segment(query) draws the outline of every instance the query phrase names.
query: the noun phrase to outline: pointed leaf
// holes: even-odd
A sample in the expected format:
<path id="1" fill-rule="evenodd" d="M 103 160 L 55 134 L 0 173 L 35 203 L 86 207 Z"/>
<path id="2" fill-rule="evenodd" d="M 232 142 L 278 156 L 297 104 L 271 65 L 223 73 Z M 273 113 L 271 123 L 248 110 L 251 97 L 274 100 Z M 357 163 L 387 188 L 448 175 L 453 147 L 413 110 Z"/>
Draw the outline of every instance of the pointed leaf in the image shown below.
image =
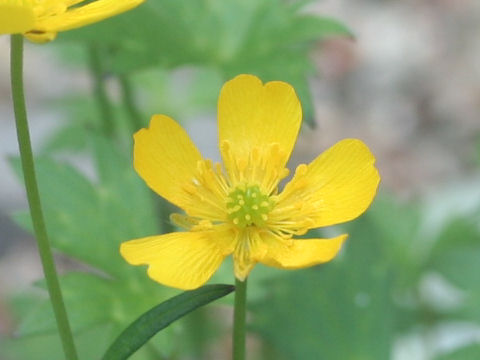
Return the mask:
<path id="1" fill-rule="evenodd" d="M 217 299 L 227 295 L 234 290 L 234 286 L 230 285 L 208 285 L 192 291 L 187 291 L 164 302 L 153 308 L 142 315 L 136 320 L 117 338 L 104 355 L 103 360 L 123 360 L 128 358 L 158 332 L 185 315 L 192 311 Z"/>

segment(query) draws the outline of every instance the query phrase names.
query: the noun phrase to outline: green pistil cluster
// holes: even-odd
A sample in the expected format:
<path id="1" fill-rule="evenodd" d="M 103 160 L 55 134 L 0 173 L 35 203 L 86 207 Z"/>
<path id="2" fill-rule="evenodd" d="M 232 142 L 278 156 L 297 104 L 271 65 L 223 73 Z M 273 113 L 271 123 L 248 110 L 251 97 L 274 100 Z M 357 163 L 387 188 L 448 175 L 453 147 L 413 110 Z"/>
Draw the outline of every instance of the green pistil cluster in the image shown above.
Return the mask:
<path id="1" fill-rule="evenodd" d="M 273 201 L 266 195 L 261 192 L 258 185 L 254 185 L 250 186 L 238 186 L 229 194 L 226 205 L 229 217 L 235 225 L 243 228 L 249 226 L 263 226 L 268 219 L 268 214 L 273 207 Z"/>

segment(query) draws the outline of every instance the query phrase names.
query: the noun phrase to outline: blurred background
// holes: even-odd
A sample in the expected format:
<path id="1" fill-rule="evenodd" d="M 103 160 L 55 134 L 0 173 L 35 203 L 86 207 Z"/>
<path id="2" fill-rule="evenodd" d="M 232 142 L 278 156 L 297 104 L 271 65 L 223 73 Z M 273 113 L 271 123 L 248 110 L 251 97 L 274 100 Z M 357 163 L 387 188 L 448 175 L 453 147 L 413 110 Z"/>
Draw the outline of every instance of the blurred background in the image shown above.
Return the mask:
<path id="1" fill-rule="evenodd" d="M 66 301 L 81 359 L 98 359 L 119 332 L 143 312 L 178 292 L 150 281 L 143 270 L 129 266 L 118 255 L 118 245 L 125 240 L 175 230 L 168 220 L 170 206 L 151 193 L 131 166 L 132 133 L 147 124 L 151 114 L 164 112 L 183 124 L 205 156 L 218 160 L 216 129 L 216 101 L 223 82 L 240 73 L 252 73 L 268 80 L 287 80 L 297 89 L 304 111 L 304 124 L 289 167 L 309 161 L 341 138 L 354 137 L 364 140 L 375 154 L 382 181 L 377 199 L 364 216 L 343 226 L 315 231 L 315 236 L 326 236 L 333 231 L 347 231 L 350 236 L 339 257 L 329 264 L 291 272 L 256 266 L 249 279 L 249 359 L 406 360 L 480 360 L 480 40 L 480 2 L 473 0 L 326 0 L 322 1 L 248 0 L 149 0 L 137 10 L 89 27 L 64 33 L 49 45 L 26 44 L 25 86 L 41 193 Z M 0 360 L 54 360 L 62 358 L 29 219 L 19 166 L 9 81 L 9 38 L 2 36 L 0 46 Z M 232 297 L 195 312 L 159 334 L 131 359 L 229 359 Z M 233 283 L 231 263 L 226 263 L 211 282 Z"/>

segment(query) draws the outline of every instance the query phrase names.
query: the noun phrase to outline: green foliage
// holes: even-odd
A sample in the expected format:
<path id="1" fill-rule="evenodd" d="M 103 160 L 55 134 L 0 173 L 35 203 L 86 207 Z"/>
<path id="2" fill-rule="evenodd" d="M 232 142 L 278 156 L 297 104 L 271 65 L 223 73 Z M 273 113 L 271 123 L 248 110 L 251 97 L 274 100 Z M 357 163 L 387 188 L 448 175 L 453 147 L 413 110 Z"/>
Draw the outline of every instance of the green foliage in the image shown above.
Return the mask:
<path id="1" fill-rule="evenodd" d="M 118 251 L 112 252 L 112 249 L 117 249 L 121 241 L 146 235 L 159 233 L 152 213 L 154 213 L 150 195 L 137 175 L 124 163 L 119 166 L 122 160 L 114 153 L 112 144 L 108 145 L 97 138 L 95 146 L 101 147 L 101 151 L 97 151 L 95 159 L 101 163 L 98 174 L 100 179 L 98 184 L 93 183 L 72 166 L 45 158 L 39 158 L 36 163 L 42 199 L 45 209 L 46 219 L 53 244 L 59 250 L 112 276 L 119 276 L 129 269 L 121 258 Z M 17 221 L 27 227 L 30 221 L 27 212 L 16 216 Z"/>
<path id="2" fill-rule="evenodd" d="M 155 210 L 150 192 L 132 169 L 131 158 L 118 151 L 113 143 L 102 138 L 90 135 L 97 171 L 97 180 L 93 181 L 87 178 L 73 166 L 46 157 L 37 159 L 36 167 L 47 224 L 53 248 L 88 266 L 88 272 L 68 273 L 60 278 L 68 312 L 76 335 L 87 333 L 99 326 L 103 326 L 101 346 L 95 347 L 96 354 L 85 358 L 99 358 L 109 344 L 126 326 L 148 309 L 172 296 L 176 291 L 164 287 L 147 278 L 144 269 L 130 266 L 119 255 L 119 246 L 122 241 L 160 233 L 159 227 L 155 221 Z M 36 344 L 38 338 L 51 339 L 48 335 L 56 330 L 52 312 L 45 292 L 33 289 L 30 293 L 21 294 L 13 303 L 24 304 L 19 310 L 21 320 L 17 335 L 24 337 L 19 343 Z M 182 350 L 181 343 L 173 341 L 174 334 L 184 333 L 182 324 L 174 324 L 152 340 L 149 346 L 135 354 L 134 359 L 148 359 L 155 354 L 168 355 Z M 14 341 L 7 346 L 17 350 L 18 359 L 30 358 L 24 346 L 15 347 Z M 17 214 L 16 221 L 29 230 L 31 225 L 28 214 Z M 55 359 L 55 350 L 49 351 L 51 359 Z M 95 349 L 83 349 L 79 350 L 89 353 Z M 40 282 L 37 287 L 45 288 Z M 14 161 L 18 170 L 18 162 Z"/>
<path id="3" fill-rule="evenodd" d="M 480 236 L 477 216 L 468 215 L 444 226 L 433 240 L 422 236 L 422 215 L 418 207 L 411 204 L 401 204 L 386 196 L 379 196 L 370 210 L 360 218 L 346 227 L 349 237 L 340 256 L 331 263 L 268 280 L 264 285 L 268 290 L 268 296 L 256 300 L 253 305 L 254 319 L 253 330 L 261 336 L 265 344 L 264 359 L 358 359 L 379 360 L 389 358 L 395 338 L 401 334 L 414 332 L 421 328 L 429 330 L 440 324 L 458 321 L 480 321 L 478 306 L 480 299 L 478 276 Z M 424 298 L 421 291 L 425 276 L 433 272 L 442 276 L 453 285 L 465 290 L 460 301 L 454 305 L 441 307 L 436 303 Z M 477 348 L 458 350 L 458 359 L 475 359 L 461 354 L 474 354 Z"/>
<path id="4" fill-rule="evenodd" d="M 39 360 L 66 360 L 61 347 L 60 340 L 56 333 L 45 333 L 40 335 L 17 338 L 6 341 L 0 341 L 0 347 L 2 351 L 2 360 L 28 360 L 32 359 Z M 79 353 L 80 359 L 97 359 L 108 344 L 107 342 L 111 331 L 111 327 L 107 325 L 95 326 L 86 331 L 81 332 L 76 334 L 75 340 Z M 147 360 L 148 358 L 141 355 L 134 360 Z"/>
<path id="5" fill-rule="evenodd" d="M 105 360 L 123 360 L 128 358 L 150 339 L 150 338 L 173 322 L 196 309 L 230 293 L 235 289 L 232 285 L 207 285 L 198 289 L 185 292 L 170 299 L 156 306 L 143 314 L 125 329 L 109 348 L 103 358 Z"/>
<path id="6" fill-rule="evenodd" d="M 471 216 L 453 219 L 445 225 L 433 247 L 429 257 L 426 263 L 427 268 L 441 274 L 451 285 L 455 287 L 461 292 L 462 300 L 459 305 L 451 309 L 447 309 L 443 312 L 447 319 L 456 319 L 466 321 L 473 321 L 480 325 L 480 310 L 478 305 L 480 302 L 480 283 L 477 276 L 480 272 L 480 238 L 479 215 L 475 214 Z"/>
<path id="7" fill-rule="evenodd" d="M 87 49 L 93 44 L 101 50 L 105 66 L 102 73 L 110 88 L 110 105 L 115 118 L 115 139 L 106 140 L 95 133 L 102 127 L 96 100 L 85 94 L 67 94 L 49 105 L 62 114 L 65 123 L 46 142 L 36 163 L 47 224 L 54 249 L 69 259 L 78 270 L 62 275 L 61 284 L 81 359 L 98 359 L 129 324 L 150 309 L 178 293 L 149 280 L 144 269 L 130 266 L 119 255 L 118 248 L 122 241 L 165 232 L 170 226 L 165 209 L 158 211 L 158 204 L 144 183 L 133 170 L 131 157 L 132 127 L 126 107 L 122 102 L 121 75 L 130 80 L 135 92 L 140 121 L 145 125 L 152 113 L 164 113 L 183 121 L 206 114 L 210 116 L 214 113 L 219 90 L 224 81 L 240 73 L 253 73 L 265 80 L 285 80 L 295 87 L 302 101 L 305 119 L 312 125 L 313 107 L 307 79 L 316 72 L 308 55 L 329 36 L 355 37 L 347 27 L 334 19 L 303 13 L 306 1 L 258 0 L 150 0 L 136 10 L 94 25 L 61 34 L 53 45 L 67 66 L 85 68 L 88 61 Z M 364 216 L 344 228 L 350 235 L 340 257 L 332 262 L 315 268 L 290 272 L 257 266 L 249 279 L 248 295 L 252 329 L 262 341 L 265 359 L 306 359 L 384 360 L 391 357 L 392 345 L 398 336 L 433 329 L 439 324 L 462 321 L 480 324 L 480 267 L 480 235 L 478 215 L 464 215 L 448 221 L 431 236 L 424 231 L 425 215 L 416 202 L 401 203 L 383 193 Z M 44 283 L 40 280 L 28 291 L 14 297 L 11 302 L 18 321 L 17 338 L 0 343 L 2 354 L 9 360 L 59 360 L 63 357 Z M 164 330 L 131 357 L 136 360 L 191 357 L 204 359 L 208 344 L 226 336 L 219 329 L 229 325 L 201 309 Z M 422 287 L 433 273 L 461 294 L 453 305 L 439 306 L 423 296 Z M 480 358 L 479 347 L 475 343 L 436 358 L 459 360 Z M 229 258 L 213 278 L 214 282 L 232 282 L 232 264 Z M 57 160 L 64 152 L 78 154 L 87 164 L 83 171 L 69 162 Z M 23 228 L 31 229 L 28 213 L 14 217 Z M 227 296 L 219 301 L 231 305 L 231 299 Z M 18 161 L 13 162 L 19 173 Z"/>
<path id="8" fill-rule="evenodd" d="M 281 0 L 239 0 L 227 1 L 219 0 L 185 1 L 167 0 L 157 1 L 153 0 L 128 13 L 91 26 L 61 34 L 57 42 L 77 42 L 100 45 L 104 50 L 104 56 L 110 72 L 117 73 L 128 73 L 154 67 L 173 69 L 182 66 L 191 66 L 213 68 L 219 71 L 225 80 L 241 73 L 251 73 L 260 76 L 264 81 L 275 80 L 289 81 L 296 89 L 302 101 L 306 122 L 313 124 L 313 107 L 307 80 L 308 76 L 315 73 L 308 55 L 317 42 L 331 36 L 353 37 L 352 33 L 346 26 L 331 18 L 301 14 L 299 4 L 290 4 Z"/>
<path id="9" fill-rule="evenodd" d="M 380 232 L 372 226 L 370 219 L 361 219 L 355 223 L 341 257 L 332 263 L 314 268 L 293 272 L 264 284 L 270 291 L 270 296 L 256 303 L 253 309 L 255 316 L 254 330 L 262 336 L 273 353 L 270 358 L 275 359 L 380 359 L 389 358 L 394 337 L 395 324 L 398 314 L 392 296 L 396 269 L 389 260 L 388 245 L 382 237 Z"/>
<path id="10" fill-rule="evenodd" d="M 478 274 L 480 274 L 480 240 L 479 217 L 474 217 L 470 218 L 464 218 L 454 219 L 445 226 L 438 239 L 435 243 L 431 252 L 428 266 L 442 275 L 453 284 L 461 289 L 468 290 L 475 286 L 480 291 L 480 285 L 478 281 Z"/>

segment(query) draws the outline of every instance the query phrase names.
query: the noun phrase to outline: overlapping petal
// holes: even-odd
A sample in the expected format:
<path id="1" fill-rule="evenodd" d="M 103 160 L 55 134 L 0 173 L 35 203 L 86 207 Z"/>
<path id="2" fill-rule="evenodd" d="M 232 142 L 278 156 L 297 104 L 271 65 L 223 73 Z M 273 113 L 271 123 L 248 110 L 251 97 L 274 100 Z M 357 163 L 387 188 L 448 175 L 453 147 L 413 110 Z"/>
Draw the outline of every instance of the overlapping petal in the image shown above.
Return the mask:
<path id="1" fill-rule="evenodd" d="M 131 9 L 143 3 L 146 0 L 99 0 L 81 5 L 86 0 L 0 0 L 0 34 L 23 34 L 30 40 L 35 42 L 42 43 L 53 40 L 56 36 L 57 32 L 69 30 L 80 27 L 109 18 Z"/>
<path id="2" fill-rule="evenodd" d="M 122 244 L 120 250 L 122 256 L 132 265 L 148 265 L 148 274 L 152 279 L 165 285 L 187 290 L 196 288 L 204 284 L 220 266 L 225 257 L 233 251 L 233 241 L 234 237 L 231 231 L 227 230 L 207 231 L 178 232 L 129 241 Z"/>
<path id="3" fill-rule="evenodd" d="M 280 224 L 288 221 L 287 228 L 314 228 L 332 225 L 348 221 L 357 217 L 365 211 L 371 203 L 376 193 L 380 178 L 377 170 L 374 165 L 375 158 L 368 148 L 362 141 L 355 139 L 346 139 L 339 142 L 323 153 L 308 165 L 300 165 L 297 169 L 295 175 L 279 196 L 277 205 L 271 214 L 271 222 Z"/>
<path id="4" fill-rule="evenodd" d="M 91 24 L 119 14 L 129 10 L 139 5 L 145 1 L 143 0 L 97 0 L 86 5 L 71 9 L 70 9 L 63 13 L 55 16 L 47 16 L 38 20 L 36 27 L 39 30 L 50 32 L 57 32 L 69 30 Z M 72 5 L 79 2 L 77 1 L 71 0 L 66 2 Z"/>
<path id="5" fill-rule="evenodd" d="M 236 233 L 235 246 L 233 257 L 234 263 L 234 272 L 237 279 L 244 281 L 247 277 L 255 265 L 257 263 L 263 259 L 268 250 L 268 245 L 261 238 L 257 229 L 253 228 L 247 228 Z"/>
<path id="6" fill-rule="evenodd" d="M 220 148 L 227 171 L 234 182 L 242 180 L 242 171 L 249 168 L 258 168 L 253 172 L 245 175 L 248 181 L 262 182 L 261 176 L 265 175 L 269 176 L 268 172 L 275 171 L 279 177 L 293 149 L 301 123 L 302 113 L 301 106 L 295 91 L 289 84 L 278 81 L 274 81 L 262 84 L 261 80 L 252 75 L 239 75 L 225 84 L 221 91 L 218 104 L 218 115 Z M 269 169 L 272 165 L 276 169 Z"/>
<path id="7" fill-rule="evenodd" d="M 201 154 L 183 128 L 170 117 L 163 115 L 154 115 L 151 119 L 149 128 L 139 130 L 134 136 L 134 166 L 136 170 L 151 188 L 161 196 L 183 209 L 190 201 L 190 194 L 186 191 L 185 186 L 191 185 L 196 173 L 197 164 L 202 158 Z"/>
<path id="8" fill-rule="evenodd" d="M 135 135 L 135 168 L 153 190 L 186 211 L 186 216 L 178 214 L 172 217 L 192 231 L 185 233 L 176 233 L 131 241 L 122 245 L 121 254 L 132 264 L 149 264 L 149 276 L 163 284 L 184 289 L 198 287 L 207 281 L 227 255 L 233 253 L 235 277 L 243 282 L 257 263 L 287 269 L 303 268 L 330 261 L 338 254 L 347 235 L 341 235 L 331 239 L 293 239 L 293 235 L 304 234 L 308 229 L 331 225 L 351 220 L 364 212 L 373 200 L 380 180 L 373 155 L 364 143 L 355 139 L 347 139 L 339 142 L 315 159 L 311 164 L 298 166 L 294 176 L 279 195 L 275 190 L 279 181 L 286 173 L 284 168 L 295 142 L 301 122 L 301 110 L 298 99 L 290 85 L 280 82 L 271 82 L 264 85 L 255 76 L 241 75 L 227 83 L 222 89 L 219 101 L 219 127 L 221 152 L 227 174 L 226 178 L 220 165 L 204 160 L 185 132 L 171 119 L 165 116 L 154 116 L 148 129 L 143 129 Z M 237 216 L 244 216 L 246 220 L 256 219 L 262 214 L 262 221 L 239 222 Z"/>

